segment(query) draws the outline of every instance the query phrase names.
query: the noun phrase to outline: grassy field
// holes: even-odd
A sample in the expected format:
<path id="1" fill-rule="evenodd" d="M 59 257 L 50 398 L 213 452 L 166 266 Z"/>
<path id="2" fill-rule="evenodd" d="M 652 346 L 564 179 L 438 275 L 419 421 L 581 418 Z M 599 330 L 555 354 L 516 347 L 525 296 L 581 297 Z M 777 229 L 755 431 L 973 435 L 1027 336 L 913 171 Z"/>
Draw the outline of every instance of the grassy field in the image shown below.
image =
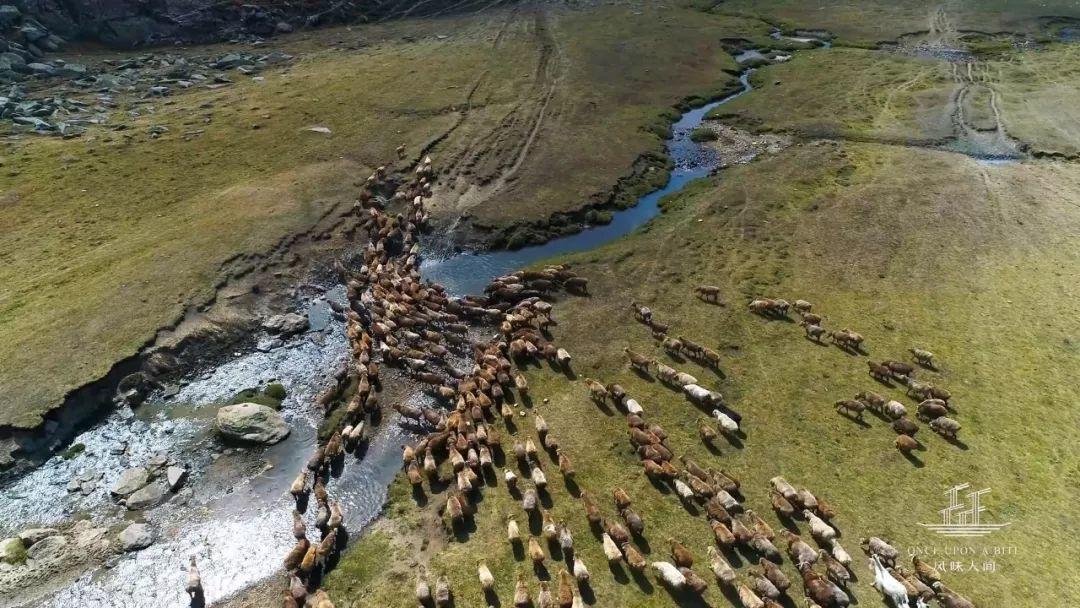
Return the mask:
<path id="1" fill-rule="evenodd" d="M 963 31 L 1037 33 L 1042 31 L 1040 18 L 1049 16 L 1080 17 L 1080 6 L 1070 0 L 1050 0 L 1046 2 L 1032 2 L 1028 0 L 950 0 L 945 2 L 926 0 L 907 0 L 895 1 L 873 0 L 726 0 L 714 10 L 759 16 L 788 28 L 817 29 L 826 30 L 838 37 L 838 43 L 853 45 L 873 45 L 879 42 L 893 40 L 904 34 L 919 32 Z"/>
<path id="2" fill-rule="evenodd" d="M 807 136 L 839 137 L 909 143 L 928 143 L 948 137 L 952 133 L 950 100 L 954 84 L 947 64 L 934 60 L 924 60 L 859 49 L 833 48 L 796 53 L 790 61 L 758 69 L 751 78 L 755 91 L 713 111 L 727 122 L 757 130 L 790 131 Z"/>
<path id="3" fill-rule="evenodd" d="M 1080 580 L 1070 566 L 1074 552 L 1066 540 L 1080 534 L 1076 509 L 1080 464 L 1076 451 L 1078 389 L 1061 373 L 1080 364 L 1078 308 L 1074 283 L 1080 247 L 1072 236 L 1080 226 L 1080 171 L 1068 164 L 983 165 L 959 155 L 880 144 L 804 144 L 698 184 L 665 205 L 666 213 L 631 236 L 596 251 L 564 259 L 591 279 L 589 298 L 567 298 L 556 305 L 556 341 L 573 353 L 577 376 L 621 383 L 668 432 L 673 450 L 706 466 L 720 467 L 741 477 L 747 504 L 779 530 L 766 494 L 766 480 L 777 474 L 811 489 L 837 507 L 841 542 L 857 558 L 855 596 L 872 606 L 879 603 L 857 546 L 860 536 L 886 536 L 905 553 L 912 548 L 1013 547 L 1016 553 L 975 562 L 994 561 L 996 572 L 946 573 L 949 585 L 984 606 L 1073 605 L 1080 597 Z M 429 530 L 432 512 L 415 507 L 402 484 L 395 488 L 388 523 L 351 550 L 327 582 L 336 600 L 346 606 L 411 606 L 412 563 L 427 562 L 430 573 L 449 575 L 460 605 L 483 605 L 474 563 L 484 557 L 495 574 L 502 606 L 509 604 L 517 571 L 537 590 L 530 564 L 515 558 L 503 535 L 505 515 L 525 516 L 500 483 L 483 490 L 475 527 L 433 550 L 422 545 L 445 542 Z M 671 494 L 661 493 L 647 481 L 629 448 L 621 414 L 591 404 L 583 380 L 571 381 L 544 368 L 528 372 L 534 403 L 574 462 L 579 487 L 594 494 L 607 516 L 614 516 L 609 495 L 615 485 L 627 489 L 647 524 L 646 537 L 653 558 L 666 559 L 669 536 L 684 542 L 700 559 L 699 574 L 711 581 L 704 553 L 713 540 L 703 517 L 689 514 Z M 861 390 L 874 390 L 912 405 L 899 389 L 882 387 L 867 376 L 865 358 L 807 341 L 795 323 L 762 319 L 745 311 L 746 300 L 759 296 L 809 299 L 831 328 L 848 327 L 865 334 L 870 357 L 905 359 L 907 347 L 927 347 L 939 355 L 941 370 L 918 375 L 952 391 L 962 431 L 960 444 L 947 443 L 924 426 L 918 436 L 926 448 L 909 461 L 892 447 L 895 435 L 884 421 L 868 413 L 865 426 L 837 414 L 830 405 Z M 717 388 L 744 418 L 745 439 L 741 448 L 721 442 L 718 453 L 710 453 L 696 436 L 697 411 L 677 393 L 628 371 L 621 349 L 625 346 L 661 358 Z M 580 508 L 550 463 L 551 513 L 572 527 L 576 552 L 590 567 L 597 606 L 670 606 L 673 602 L 651 574 L 642 580 L 609 570 Z M 986 519 L 1013 523 L 994 537 L 948 541 L 916 525 L 938 520 L 946 488 L 959 483 L 991 488 Z M 632 298 L 650 306 L 677 333 L 721 351 L 723 375 L 667 358 L 630 312 Z M 693 285 L 721 285 L 727 306 L 708 305 L 692 297 Z M 728 605 L 714 585 L 705 596 L 707 605 Z M 522 419 L 518 437 L 532 433 L 531 416 Z M 1052 587 L 1041 583 L 1046 572 L 1057 572 Z M 680 596 L 676 605 L 700 605 Z M 557 582 L 558 563 L 547 562 Z"/>
<path id="4" fill-rule="evenodd" d="M 538 138 L 505 186 L 471 210 L 480 224 L 495 225 L 545 219 L 553 213 L 567 213 L 606 196 L 617 178 L 625 175 L 643 150 L 662 151 L 662 136 L 643 127 L 661 121 L 661 115 L 677 102 L 689 96 L 713 97 L 737 85 L 734 74 L 739 68 L 720 43 L 721 38 L 766 34 L 767 26 L 759 21 L 702 14 L 688 9 L 644 6 L 634 12 L 625 7 L 601 8 L 584 12 L 553 12 L 547 30 L 553 50 L 549 59 L 552 84 L 543 120 L 536 122 Z"/>
<path id="5" fill-rule="evenodd" d="M 991 63 L 991 75 L 1000 94 L 1000 106 L 1004 121 L 1011 135 L 1031 144 L 1036 150 L 1073 156 L 1080 154 L 1080 109 L 1071 101 L 1077 94 L 1080 47 L 1073 44 L 1055 44 L 1039 50 L 1015 54 L 1011 61 Z"/>
<path id="6" fill-rule="evenodd" d="M 667 107 L 694 93 L 708 96 L 730 80 L 731 59 L 718 48 L 719 36 L 765 31 L 761 22 L 678 9 L 637 15 L 627 8 L 545 13 L 525 9 L 318 31 L 274 40 L 274 46 L 299 56 L 294 66 L 266 71 L 264 83 L 242 79 L 226 89 L 192 91 L 142 108 L 126 132 L 95 129 L 79 140 L 9 136 L 4 145 L 0 183 L 0 279 L 6 287 L 0 298 L 0 426 L 32 427 L 72 389 L 102 376 L 115 361 L 132 354 L 191 307 L 212 299 L 216 283 L 290 236 L 308 230 L 330 211 L 350 203 L 358 183 L 376 166 L 394 158 L 394 148 L 404 141 L 412 154 L 437 137 L 449 134 L 434 150 L 443 171 L 470 184 L 502 179 L 498 197 L 482 197 L 471 211 L 493 226 L 579 208 L 627 174 L 638 154 L 659 148 L 660 138 L 650 131 Z M 435 206 L 434 213 L 453 218 L 466 210 Z M 185 51 L 207 54 L 236 48 L 222 45 Z M 170 130 L 156 139 L 147 131 L 158 124 Z M 108 56 L 91 53 L 73 60 L 92 62 Z M 330 128 L 330 136 L 305 130 L 314 125 Z"/>

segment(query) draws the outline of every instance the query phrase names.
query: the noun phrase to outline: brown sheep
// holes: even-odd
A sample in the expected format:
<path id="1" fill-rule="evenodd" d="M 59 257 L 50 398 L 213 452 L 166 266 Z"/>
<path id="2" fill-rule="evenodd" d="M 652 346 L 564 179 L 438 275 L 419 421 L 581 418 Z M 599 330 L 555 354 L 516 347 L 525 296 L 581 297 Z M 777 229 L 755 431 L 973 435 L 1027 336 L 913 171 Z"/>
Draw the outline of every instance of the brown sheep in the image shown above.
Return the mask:
<path id="1" fill-rule="evenodd" d="M 883 365 L 889 368 L 893 375 L 899 378 L 909 376 L 915 372 L 914 367 L 907 363 L 891 360 L 882 361 L 882 365 Z"/>
<path id="2" fill-rule="evenodd" d="M 692 555 L 684 545 L 673 539 L 670 540 L 672 558 L 676 566 L 688 568 L 692 568 L 694 560 Z"/>
<path id="3" fill-rule="evenodd" d="M 905 417 L 903 418 L 899 418 L 894 421 L 891 426 L 896 433 L 913 436 L 918 432 L 919 427 L 916 423 Z"/>
<path id="4" fill-rule="evenodd" d="M 719 302 L 720 288 L 716 286 L 706 285 L 701 285 L 694 288 L 695 294 L 704 301 Z"/>
<path id="5" fill-rule="evenodd" d="M 879 364 L 872 361 L 867 361 L 870 376 L 879 381 L 887 383 L 891 380 L 892 375 L 889 367 L 882 364 Z"/>
<path id="6" fill-rule="evenodd" d="M 884 397 L 876 393 L 868 391 L 864 391 L 857 393 L 854 397 L 855 399 L 864 403 L 869 409 L 880 413 L 886 401 Z"/>
<path id="7" fill-rule="evenodd" d="M 863 421 L 863 413 L 865 406 L 862 402 L 855 400 L 849 400 L 845 399 L 834 402 L 835 407 L 838 412 L 842 410 L 849 414 L 854 413 L 856 419 Z"/>
<path id="8" fill-rule="evenodd" d="M 928 399 L 920 403 L 918 407 L 918 417 L 925 421 L 929 421 L 933 419 L 943 417 L 948 413 L 948 409 L 943 401 L 935 399 Z"/>
<path id="9" fill-rule="evenodd" d="M 914 450 L 918 449 L 919 444 L 915 439 L 908 435 L 904 434 L 901 434 L 896 437 L 894 444 L 897 449 L 904 454 L 909 454 Z"/>
<path id="10" fill-rule="evenodd" d="M 646 374 L 649 374 L 649 363 L 651 360 L 646 356 L 636 353 L 628 347 L 621 350 L 626 354 L 626 359 L 630 359 L 630 366 Z"/>

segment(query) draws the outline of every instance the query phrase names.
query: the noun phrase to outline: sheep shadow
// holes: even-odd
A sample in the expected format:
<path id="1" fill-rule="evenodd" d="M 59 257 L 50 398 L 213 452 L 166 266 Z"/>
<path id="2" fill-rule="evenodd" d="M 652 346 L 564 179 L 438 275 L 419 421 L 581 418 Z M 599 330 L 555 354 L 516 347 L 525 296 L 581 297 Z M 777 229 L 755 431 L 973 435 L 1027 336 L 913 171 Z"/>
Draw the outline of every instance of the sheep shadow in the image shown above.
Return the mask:
<path id="1" fill-rule="evenodd" d="M 652 583 L 644 573 L 645 572 L 632 571 L 632 574 L 634 581 L 644 594 L 652 594 L 654 591 L 654 587 Z"/>
<path id="2" fill-rule="evenodd" d="M 578 588 L 579 594 L 583 602 L 587 605 L 592 605 L 596 603 L 596 596 L 591 584 L 587 581 L 583 581 L 579 583 Z"/>
<path id="3" fill-rule="evenodd" d="M 851 421 L 863 428 L 871 428 L 871 425 L 862 418 L 860 418 L 845 411 L 837 411 L 838 415 Z"/>
<path id="4" fill-rule="evenodd" d="M 627 576 L 626 571 L 622 566 L 621 562 L 614 561 L 609 561 L 608 564 L 610 572 L 617 583 L 624 585 L 628 584 L 631 579 Z"/>
<path id="5" fill-rule="evenodd" d="M 692 516 L 696 517 L 701 514 L 696 504 L 689 500 L 679 499 L 685 511 Z"/>
<path id="6" fill-rule="evenodd" d="M 606 400 L 602 400 L 592 399 L 593 402 L 602 413 L 607 416 L 613 416 L 615 413 L 608 404 Z"/>
<path id="7" fill-rule="evenodd" d="M 519 541 L 512 543 L 512 551 L 515 561 L 521 561 L 525 559 L 525 550 L 523 544 Z"/>
<path id="8" fill-rule="evenodd" d="M 543 563 L 539 562 L 533 562 L 533 570 L 534 574 L 538 580 L 543 581 L 551 581 L 551 574 Z"/>
<path id="9" fill-rule="evenodd" d="M 721 456 L 722 452 L 718 446 L 716 446 L 714 441 L 710 440 L 701 440 L 706 449 L 711 455 L 716 456 Z"/>
<path id="10" fill-rule="evenodd" d="M 460 543 L 464 543 L 468 541 L 472 535 L 477 531 L 477 527 L 474 516 L 464 516 L 460 522 L 451 522 L 452 530 L 456 541 Z"/>
<path id="11" fill-rule="evenodd" d="M 637 367 L 631 366 L 631 369 L 635 375 L 636 375 L 642 380 L 651 383 L 655 383 L 656 379 L 648 372 Z"/>
<path id="12" fill-rule="evenodd" d="M 648 479 L 650 483 L 656 490 L 662 494 L 667 495 L 671 494 L 672 492 L 671 488 L 665 483 L 661 480 L 655 477 L 650 476 Z"/>
<path id="13" fill-rule="evenodd" d="M 742 555 L 741 556 L 734 546 L 728 546 L 724 547 L 721 547 L 721 551 L 731 566 L 736 569 L 740 568 L 746 563 Z"/>
<path id="14" fill-rule="evenodd" d="M 822 347 L 828 348 L 829 344 L 819 339 L 812 338 L 808 335 L 804 334 L 803 338 L 807 341 L 817 346 Z"/>
<path id="15" fill-rule="evenodd" d="M 745 433 L 740 430 L 736 433 L 725 433 L 724 435 L 727 440 L 734 448 L 739 449 L 744 449 L 744 444 L 742 438 L 746 437 Z"/>
<path id="16" fill-rule="evenodd" d="M 205 608 L 207 604 L 204 593 L 202 589 L 198 589 L 191 597 L 190 602 L 190 606 L 193 608 Z"/>
<path id="17" fill-rule="evenodd" d="M 484 593 L 486 604 L 490 607 L 498 608 L 502 606 L 499 598 L 496 592 L 492 589 L 485 589 Z"/>
<path id="18" fill-rule="evenodd" d="M 567 491 L 572 497 L 576 498 L 580 498 L 581 494 L 581 490 L 576 481 L 573 477 L 564 476 L 564 486 Z"/>
<path id="19" fill-rule="evenodd" d="M 961 450 L 965 451 L 969 450 L 969 446 L 965 442 L 954 436 L 947 436 L 939 434 L 937 434 L 948 443 Z"/>
<path id="20" fill-rule="evenodd" d="M 668 594 L 675 605 L 681 608 L 711 608 L 711 606 L 702 596 L 685 589 L 680 590 L 676 590 L 666 585 L 661 585 Z"/>
<path id="21" fill-rule="evenodd" d="M 903 457 L 916 468 L 921 468 L 925 467 L 925 462 L 916 455 L 910 452 L 902 452 Z"/>
<path id="22" fill-rule="evenodd" d="M 631 535 L 635 543 L 638 547 L 643 555 L 650 555 L 652 550 L 650 544 L 646 537 L 635 532 L 631 532 Z"/>
<path id="23" fill-rule="evenodd" d="M 412 497 L 415 503 L 419 507 L 425 507 L 428 503 L 428 498 L 421 484 L 412 486 Z"/>
<path id="24" fill-rule="evenodd" d="M 887 378 L 883 378 L 876 376 L 871 375 L 871 378 L 878 383 L 885 387 L 890 389 L 895 388 L 896 385 L 893 382 L 893 381 Z"/>
<path id="25" fill-rule="evenodd" d="M 733 585 L 720 585 L 722 595 L 725 597 L 732 606 L 742 606 L 743 604 L 736 589 Z M 786 594 L 781 597 L 787 598 L 794 603 Z"/>

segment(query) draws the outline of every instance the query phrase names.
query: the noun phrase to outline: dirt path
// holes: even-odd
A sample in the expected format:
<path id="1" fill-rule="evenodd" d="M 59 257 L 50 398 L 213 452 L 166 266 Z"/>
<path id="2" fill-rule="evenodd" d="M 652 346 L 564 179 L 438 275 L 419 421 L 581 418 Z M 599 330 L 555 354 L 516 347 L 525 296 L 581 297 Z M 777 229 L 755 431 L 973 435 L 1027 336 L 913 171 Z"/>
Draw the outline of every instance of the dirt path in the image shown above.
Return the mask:
<path id="1" fill-rule="evenodd" d="M 551 104 L 565 68 L 558 44 L 552 32 L 552 25 L 547 8 L 534 7 L 524 11 L 513 11 L 496 35 L 492 45 L 493 54 L 499 50 L 510 27 L 524 25 L 530 27 L 537 54 L 537 58 L 531 84 L 494 127 L 483 131 L 468 141 L 453 144 L 452 148 L 439 152 L 447 161 L 448 171 L 441 177 L 432 206 L 452 209 L 456 218 L 496 196 L 515 176 L 526 161 L 539 133 L 546 121 L 552 119 Z M 462 122 L 470 120 L 466 110 Z"/>

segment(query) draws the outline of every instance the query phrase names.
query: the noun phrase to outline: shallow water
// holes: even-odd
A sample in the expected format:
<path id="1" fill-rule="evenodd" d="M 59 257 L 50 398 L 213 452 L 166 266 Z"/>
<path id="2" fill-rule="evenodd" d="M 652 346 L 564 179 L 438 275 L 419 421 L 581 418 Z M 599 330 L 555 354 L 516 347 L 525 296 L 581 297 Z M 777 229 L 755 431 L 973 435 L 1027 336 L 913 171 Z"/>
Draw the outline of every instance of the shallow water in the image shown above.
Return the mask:
<path id="1" fill-rule="evenodd" d="M 662 188 L 639 198 L 634 207 L 615 212 L 609 224 L 590 227 L 580 233 L 552 240 L 544 244 L 520 249 L 462 253 L 442 258 L 425 258 L 419 267 L 425 279 L 442 284 L 453 295 L 480 293 L 492 279 L 550 257 L 592 249 L 629 233 L 659 214 L 659 202 L 663 197 L 680 191 L 693 180 L 706 176 L 719 165 L 718 153 L 709 147 L 690 140 L 690 132 L 700 124 L 709 111 L 749 92 L 752 88 L 749 81 L 751 69 L 741 75 L 742 90 L 723 99 L 686 112 L 672 127 L 673 137 L 666 142 L 667 151 L 675 166 L 667 184 Z"/>

